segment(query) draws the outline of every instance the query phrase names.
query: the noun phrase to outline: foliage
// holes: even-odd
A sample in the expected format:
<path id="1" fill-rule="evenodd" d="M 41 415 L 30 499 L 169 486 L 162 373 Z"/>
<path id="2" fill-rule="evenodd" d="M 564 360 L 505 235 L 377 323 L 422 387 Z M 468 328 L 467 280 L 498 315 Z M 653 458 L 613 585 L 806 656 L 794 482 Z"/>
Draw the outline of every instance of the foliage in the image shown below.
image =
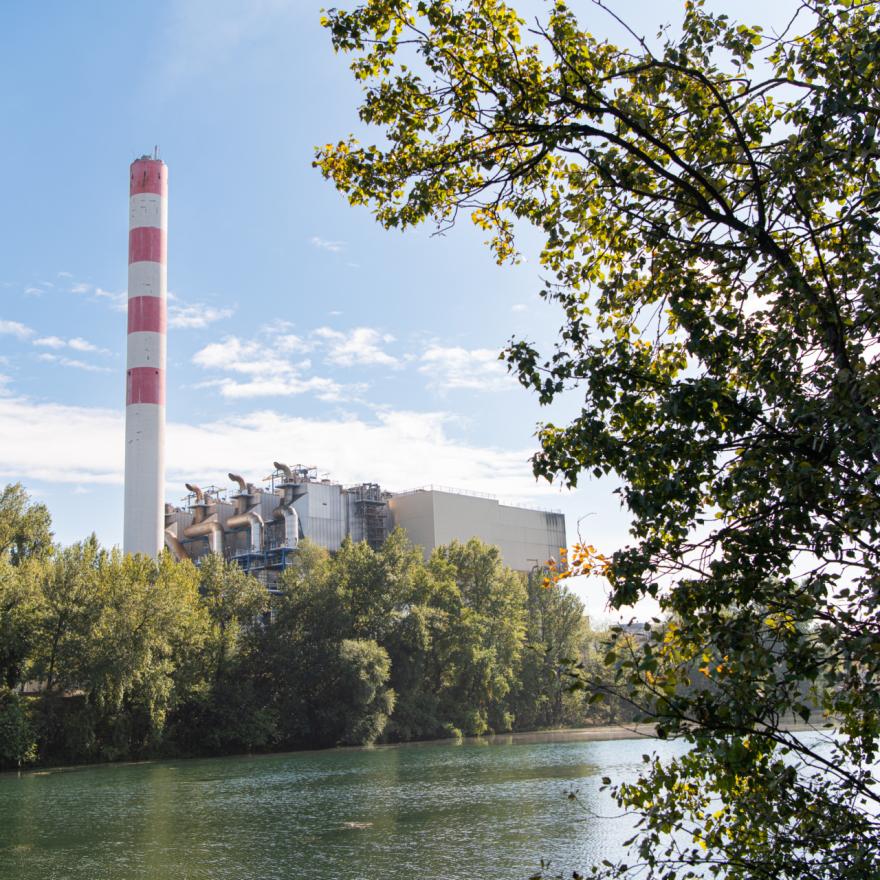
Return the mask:
<path id="1" fill-rule="evenodd" d="M 0 768 L 19 767 L 36 759 L 36 745 L 34 732 L 21 697 L 5 687 L 0 686 Z"/>
<path id="2" fill-rule="evenodd" d="M 598 1 L 592 8 L 628 40 L 624 49 L 585 31 L 565 0 L 549 2 L 543 19 L 528 27 L 503 0 L 368 0 L 350 11 L 331 9 L 325 18 L 335 49 L 352 54 L 352 71 L 365 88 L 360 120 L 384 128 L 383 146 L 363 146 L 351 139 L 319 149 L 316 164 L 354 204 L 368 204 L 386 227 L 404 227 L 431 219 L 444 229 L 464 212 L 489 233 L 497 260 L 515 259 L 517 228 L 530 223 L 544 236 L 541 264 L 551 276 L 542 294 L 563 309 L 564 324 L 554 352 L 542 355 L 528 340 L 512 342 L 506 357 L 522 382 L 548 404 L 576 387 L 581 409 L 568 425 L 544 424 L 534 472 L 575 485 L 585 475 L 618 474 L 633 541 L 608 559 L 581 547 L 584 570 L 608 576 L 616 608 L 648 595 L 658 596 L 671 619 L 636 649 L 622 641 L 606 658 L 630 696 L 637 694 L 663 736 L 686 736 L 694 748 L 668 767 L 648 763 L 639 782 L 614 789 L 620 804 L 642 813 L 634 864 L 598 868 L 599 873 L 694 876 L 704 870 L 730 877 L 851 878 L 880 875 L 879 795 L 873 775 L 880 729 L 880 603 L 877 590 L 880 523 L 878 236 L 879 6 L 859 0 L 801 0 L 785 33 L 772 37 L 689 0 L 680 31 L 663 30 L 652 47 Z M 818 744 L 786 730 L 780 719 L 816 720 L 816 706 L 837 728 Z"/>
<path id="3" fill-rule="evenodd" d="M 21 484 L 8 484 L 0 494 L 0 558 L 8 559 L 16 565 L 27 559 L 46 555 L 51 550 L 52 542 L 50 515 L 44 504 L 32 503 Z"/>
<path id="4" fill-rule="evenodd" d="M 111 760 L 159 755 L 219 754 L 487 733 L 512 729 L 581 724 L 612 717 L 606 708 L 589 708 L 583 694 L 565 691 L 568 669 L 604 650 L 609 634 L 589 631 L 579 601 L 562 585 L 545 590 L 536 571 L 529 582 L 502 566 L 498 550 L 474 540 L 438 548 L 429 560 L 397 530 L 378 551 L 347 540 L 334 555 L 304 540 L 281 578 L 280 595 L 270 596 L 264 586 L 218 556 L 204 557 L 198 567 L 163 556 L 157 561 L 105 551 L 94 538 L 15 565 L 0 558 L 0 666 L 6 684 L 0 687 L 0 762 L 11 765 L 33 760 L 45 763 Z"/>

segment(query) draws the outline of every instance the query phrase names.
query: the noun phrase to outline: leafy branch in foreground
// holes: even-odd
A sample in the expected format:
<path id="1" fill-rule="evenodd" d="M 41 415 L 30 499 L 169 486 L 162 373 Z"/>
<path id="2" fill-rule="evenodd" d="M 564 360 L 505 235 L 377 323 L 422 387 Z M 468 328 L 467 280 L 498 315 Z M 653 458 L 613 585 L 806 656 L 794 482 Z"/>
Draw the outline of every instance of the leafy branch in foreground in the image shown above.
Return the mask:
<path id="1" fill-rule="evenodd" d="M 627 28 L 625 48 L 587 32 L 564 0 L 546 3 L 546 13 L 528 25 L 504 0 L 367 0 L 350 11 L 332 9 L 324 18 L 335 48 L 350 55 L 353 74 L 365 86 L 359 117 L 383 129 L 383 146 L 362 146 L 352 139 L 318 149 L 315 164 L 355 205 L 369 205 L 385 227 L 406 227 L 428 220 L 445 229 L 464 212 L 489 233 L 497 260 L 516 259 L 516 229 L 529 223 L 543 234 L 544 297 L 560 306 L 565 320 L 555 350 L 543 354 L 528 340 L 511 341 L 507 363 L 544 404 L 577 393 L 582 408 L 568 425 L 543 424 L 534 473 L 575 485 L 585 475 L 617 474 L 632 521 L 630 545 L 616 552 L 606 569 L 617 609 L 648 595 L 658 597 L 670 619 L 630 658 L 610 658 L 628 684 L 645 689 L 661 735 L 686 737 L 694 744 L 687 756 L 665 766 L 649 762 L 639 783 L 614 789 L 619 802 L 643 816 L 634 864 L 598 867 L 598 873 L 669 877 L 709 872 L 729 877 L 860 878 L 880 875 L 880 801 L 874 771 L 880 727 L 880 572 L 878 568 L 880 489 L 878 252 L 880 47 L 877 4 L 855 0 L 793 1 L 788 28 L 773 36 L 687 1 L 681 31 L 663 31 L 653 45 Z M 786 718 L 814 721 L 821 714 L 836 726 L 804 736 L 787 731 Z M 622 20 L 597 1 L 589 8 L 615 29 Z"/>

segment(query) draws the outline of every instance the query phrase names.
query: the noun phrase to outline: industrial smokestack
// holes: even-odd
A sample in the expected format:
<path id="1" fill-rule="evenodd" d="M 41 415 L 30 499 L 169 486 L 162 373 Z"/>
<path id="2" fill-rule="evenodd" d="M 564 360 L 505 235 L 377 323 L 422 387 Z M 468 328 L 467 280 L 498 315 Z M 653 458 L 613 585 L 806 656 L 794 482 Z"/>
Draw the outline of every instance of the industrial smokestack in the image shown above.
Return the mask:
<path id="1" fill-rule="evenodd" d="M 156 558 L 164 545 L 164 476 L 167 264 L 167 166 L 157 158 L 145 156 L 132 162 L 130 170 L 130 196 L 127 369 L 126 376 L 126 433 L 124 527 L 123 553 L 143 553 Z"/>

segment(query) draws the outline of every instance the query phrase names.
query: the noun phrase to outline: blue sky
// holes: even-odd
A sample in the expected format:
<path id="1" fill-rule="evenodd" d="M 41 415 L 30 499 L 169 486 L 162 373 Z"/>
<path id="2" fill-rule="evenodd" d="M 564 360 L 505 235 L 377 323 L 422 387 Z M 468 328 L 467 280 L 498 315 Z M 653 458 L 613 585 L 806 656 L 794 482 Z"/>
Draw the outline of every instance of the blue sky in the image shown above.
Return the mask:
<path id="1" fill-rule="evenodd" d="M 0 158 L 5 169 L 0 234 L 0 481 L 19 480 L 52 510 L 57 538 L 68 543 L 95 531 L 108 546 L 121 541 L 128 164 L 157 143 L 169 169 L 168 501 L 182 497 L 184 480 L 224 485 L 228 469 L 258 480 L 270 472 L 272 459 L 316 465 L 341 482 L 378 481 L 394 491 L 434 483 L 492 493 L 506 500 L 565 510 L 572 541 L 580 518 L 583 537 L 610 551 L 626 540 L 627 519 L 618 506 L 612 480 L 592 481 L 573 492 L 533 481 L 529 465 L 537 421 L 574 412 L 576 398 L 548 414 L 506 374 L 496 355 L 513 334 L 552 345 L 560 315 L 538 299 L 537 240 L 525 240 L 523 265 L 497 268 L 483 243 L 483 234 L 464 224 L 440 238 L 429 230 L 385 232 L 364 209 L 353 209 L 311 166 L 313 147 L 357 131 L 358 88 L 319 25 L 320 4 L 305 0 L 161 0 L 148 4 L 96 2 L 1 5 L 0 12 L 0 111 L 3 121 Z M 615 6 L 649 35 L 663 22 L 678 20 L 682 3 L 629 1 Z M 790 5 L 742 1 L 727 10 L 745 19 L 782 21 Z M 623 38 L 589 2 L 581 3 L 594 31 Z"/>

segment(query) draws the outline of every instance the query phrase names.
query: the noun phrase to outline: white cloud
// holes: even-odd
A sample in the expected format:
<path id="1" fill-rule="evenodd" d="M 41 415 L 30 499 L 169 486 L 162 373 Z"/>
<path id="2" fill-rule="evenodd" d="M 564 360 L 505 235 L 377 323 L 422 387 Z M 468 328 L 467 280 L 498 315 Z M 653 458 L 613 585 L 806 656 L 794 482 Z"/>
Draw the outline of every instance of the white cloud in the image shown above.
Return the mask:
<path id="1" fill-rule="evenodd" d="M 72 273 L 65 271 L 61 271 L 57 272 L 57 277 L 67 278 L 70 279 L 74 277 Z"/>
<path id="2" fill-rule="evenodd" d="M 26 287 L 24 291 L 25 295 L 32 297 L 38 297 L 42 295 L 43 291 L 37 287 L 30 286 Z"/>
<path id="3" fill-rule="evenodd" d="M 231 336 L 218 343 L 212 343 L 201 349 L 192 356 L 192 363 L 206 369 L 215 369 L 251 375 L 262 374 L 270 374 L 278 371 L 278 364 L 273 362 L 271 345 L 264 345 L 256 341 L 243 341 L 237 337 Z"/>
<path id="4" fill-rule="evenodd" d="M 81 282 L 75 282 L 70 286 L 70 291 L 75 294 L 81 294 L 88 293 L 92 289 L 92 285 L 87 283 Z"/>
<path id="5" fill-rule="evenodd" d="M 528 307 L 527 305 L 521 303 L 517 303 L 511 307 L 511 311 L 516 313 L 523 312 L 527 311 Z"/>
<path id="6" fill-rule="evenodd" d="M 176 329 L 199 329 L 221 320 L 231 317 L 234 313 L 234 309 L 225 307 L 216 307 L 201 303 L 183 303 L 171 302 L 168 306 L 168 319 L 169 327 Z"/>
<path id="7" fill-rule="evenodd" d="M 326 346 L 326 359 L 337 366 L 374 365 L 397 367 L 399 363 L 398 359 L 390 355 L 381 348 L 381 344 L 394 341 L 394 337 L 368 327 L 359 327 L 347 332 L 336 331 L 327 327 L 321 327 L 314 331 L 314 336 L 322 340 Z"/>
<path id="8" fill-rule="evenodd" d="M 91 353 L 95 352 L 103 354 L 109 354 L 110 352 L 97 346 L 81 337 L 77 337 L 66 340 L 56 336 L 39 337 L 32 342 L 36 346 L 57 349 L 68 347 L 75 351 L 83 353 Z M 42 357 L 43 360 L 48 360 L 48 357 Z"/>
<path id="9" fill-rule="evenodd" d="M 32 335 L 34 331 L 30 328 L 20 322 L 8 320 L 0 320 L 0 334 L 12 335 L 22 339 L 26 339 Z"/>
<path id="10" fill-rule="evenodd" d="M 274 341 L 274 346 L 279 350 L 288 353 L 305 353 L 313 350 L 315 347 L 314 343 L 305 340 L 301 337 L 294 334 L 283 334 L 276 337 Z"/>
<path id="11" fill-rule="evenodd" d="M 431 345 L 422 356 L 419 372 L 427 376 L 429 386 L 439 390 L 466 389 L 485 391 L 498 391 L 511 388 L 513 382 L 503 362 L 499 360 L 497 351 L 489 349 L 467 349 L 460 347 L 447 347 Z"/>
<path id="12" fill-rule="evenodd" d="M 308 360 L 297 362 L 285 355 L 303 350 L 307 343 L 294 335 L 286 334 L 280 337 L 283 341 L 281 346 L 276 346 L 273 341 L 244 340 L 231 336 L 218 343 L 211 343 L 194 354 L 192 362 L 203 369 L 247 376 L 247 381 L 238 381 L 229 376 L 213 379 L 201 384 L 201 387 L 216 387 L 225 398 L 237 399 L 270 396 L 289 396 L 311 393 L 325 400 L 340 400 L 345 396 L 361 390 L 360 386 L 344 386 L 326 377 L 306 377 L 301 374 L 312 366 Z"/>
<path id="13" fill-rule="evenodd" d="M 93 344 L 79 337 L 77 337 L 69 340 L 67 344 L 71 348 L 80 352 L 96 352 L 103 351 Z"/>
<path id="14" fill-rule="evenodd" d="M 313 247 L 334 253 L 338 253 L 344 250 L 345 246 L 345 242 L 341 241 L 336 241 L 324 239 L 318 236 L 311 236 L 309 242 Z"/>
<path id="15" fill-rule="evenodd" d="M 228 379 L 213 382 L 223 396 L 230 399 L 241 399 L 270 396 L 274 397 L 291 396 L 307 393 L 315 394 L 319 399 L 331 401 L 343 399 L 343 386 L 327 378 L 321 377 L 312 377 L 304 379 L 294 376 L 253 379 L 244 383 Z"/>
<path id="16" fill-rule="evenodd" d="M 77 369 L 90 372 L 109 372 L 110 368 L 89 363 L 76 359 L 72 359 L 48 353 L 44 353 L 38 356 L 39 361 L 58 364 L 63 367 Z"/>
<path id="17" fill-rule="evenodd" d="M 117 311 L 125 311 L 127 307 L 127 292 L 114 292 L 105 290 L 99 287 L 95 287 L 93 294 L 94 298 L 107 300 L 111 308 Z"/>
<path id="18" fill-rule="evenodd" d="M 394 491 L 427 484 L 464 486 L 510 499 L 535 499 L 556 494 L 548 484 L 534 482 L 528 462 L 529 449 L 507 450 L 465 443 L 450 438 L 446 431 L 449 416 L 435 412 L 385 411 L 371 421 L 355 418 L 341 420 L 300 418 L 265 410 L 221 421 L 198 424 L 169 423 L 167 449 L 168 484 L 172 498 L 177 496 L 184 480 L 223 484 L 230 469 L 259 480 L 274 460 L 306 461 L 329 469 L 332 477 L 346 483 L 374 480 Z M 122 485 L 125 437 L 121 411 L 36 402 L 14 397 L 0 397 L 0 478 L 49 481 L 82 486 L 99 484 Z"/>

